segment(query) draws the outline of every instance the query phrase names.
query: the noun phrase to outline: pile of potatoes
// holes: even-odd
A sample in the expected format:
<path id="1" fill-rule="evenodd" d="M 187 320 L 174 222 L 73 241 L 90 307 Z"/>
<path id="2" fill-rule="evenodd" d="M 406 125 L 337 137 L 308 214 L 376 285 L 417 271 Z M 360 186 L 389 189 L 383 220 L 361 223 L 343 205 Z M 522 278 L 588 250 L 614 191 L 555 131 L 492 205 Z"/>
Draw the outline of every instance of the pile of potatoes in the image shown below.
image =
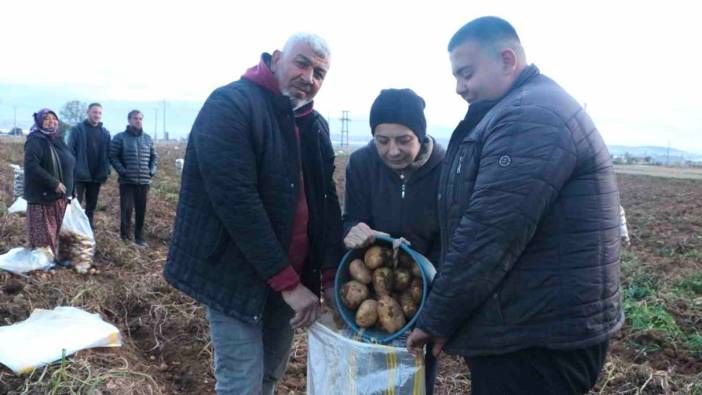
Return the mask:
<path id="1" fill-rule="evenodd" d="M 340 294 L 343 304 L 348 308 L 356 312 L 355 319 L 356 324 L 362 328 L 369 328 L 374 327 L 392 334 L 400 330 L 416 313 L 422 298 L 423 286 L 421 273 L 419 267 L 408 254 L 400 251 L 395 263 L 393 259 L 393 252 L 390 248 L 376 245 L 369 248 L 362 259 L 354 259 L 349 266 L 350 280 L 341 287 Z"/>

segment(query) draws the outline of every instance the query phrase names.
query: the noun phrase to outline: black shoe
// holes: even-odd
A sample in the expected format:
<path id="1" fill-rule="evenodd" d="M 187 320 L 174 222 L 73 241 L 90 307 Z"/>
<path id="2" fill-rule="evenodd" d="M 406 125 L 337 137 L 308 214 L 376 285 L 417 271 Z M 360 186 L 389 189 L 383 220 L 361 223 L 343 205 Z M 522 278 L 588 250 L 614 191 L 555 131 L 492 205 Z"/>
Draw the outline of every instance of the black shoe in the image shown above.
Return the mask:
<path id="1" fill-rule="evenodd" d="M 135 242 L 135 244 L 141 247 L 146 247 L 148 246 L 146 242 L 142 239 L 136 239 Z"/>
<path id="2" fill-rule="evenodd" d="M 58 268 L 70 268 L 72 267 L 72 263 L 71 262 L 67 260 L 61 261 L 57 259 L 55 261 L 54 259 L 55 266 Z"/>

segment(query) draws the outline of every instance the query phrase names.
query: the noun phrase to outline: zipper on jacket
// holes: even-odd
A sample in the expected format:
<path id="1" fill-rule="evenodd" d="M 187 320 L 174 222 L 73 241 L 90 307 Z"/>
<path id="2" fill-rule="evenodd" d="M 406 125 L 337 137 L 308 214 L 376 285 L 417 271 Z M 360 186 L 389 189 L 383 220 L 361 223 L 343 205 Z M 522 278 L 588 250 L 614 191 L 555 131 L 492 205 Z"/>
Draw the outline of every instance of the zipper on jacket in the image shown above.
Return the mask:
<path id="1" fill-rule="evenodd" d="M 461 155 L 459 158 L 458 164 L 456 172 L 456 174 L 460 174 L 461 172 L 462 165 L 464 156 L 465 155 Z"/>
<path id="2" fill-rule="evenodd" d="M 141 178 L 140 169 L 141 165 L 140 158 L 140 144 L 139 138 L 142 136 L 138 136 L 135 140 L 136 149 L 137 155 L 137 166 L 136 171 L 137 177 L 137 183 L 140 184 Z"/>
<path id="3" fill-rule="evenodd" d="M 403 173 L 400 177 L 402 181 L 401 190 L 401 199 L 404 199 L 405 195 L 406 187 L 405 175 Z"/>
<path id="4" fill-rule="evenodd" d="M 403 233 L 405 233 L 405 203 L 404 201 L 406 189 L 407 176 L 406 178 L 405 174 L 400 174 L 400 177 L 402 181 L 401 190 L 400 219 L 400 223 L 401 227 L 400 228 Z"/>

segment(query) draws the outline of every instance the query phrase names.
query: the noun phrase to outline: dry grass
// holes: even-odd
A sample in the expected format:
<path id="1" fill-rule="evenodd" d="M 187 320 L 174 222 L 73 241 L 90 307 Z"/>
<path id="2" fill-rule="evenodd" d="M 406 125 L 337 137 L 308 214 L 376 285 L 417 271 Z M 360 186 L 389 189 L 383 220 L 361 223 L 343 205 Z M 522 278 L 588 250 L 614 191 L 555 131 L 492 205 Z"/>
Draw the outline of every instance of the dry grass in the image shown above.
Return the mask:
<path id="1" fill-rule="evenodd" d="M 70 270 L 58 270 L 47 273 L 35 273 L 26 278 L 0 272 L 0 283 L 5 291 L 0 294 L 0 321 L 5 325 L 26 319 L 34 308 L 51 308 L 61 305 L 75 306 L 99 314 L 107 321 L 117 325 L 123 335 L 124 346 L 119 349 L 99 349 L 80 352 L 64 361 L 39 370 L 26 377 L 16 377 L 6 369 L 0 372 L 0 393 L 16 394 L 71 393 L 134 394 L 211 393 L 212 376 L 208 363 L 208 353 L 207 328 L 201 308 L 165 283 L 160 273 L 165 262 L 177 197 L 178 177 L 173 161 L 182 151 L 182 147 L 167 145 L 158 148 L 163 159 L 160 172 L 150 192 L 145 231 L 150 248 L 146 249 L 122 242 L 119 237 L 119 199 L 114 175 L 102 189 L 95 218 L 97 247 L 94 261 L 100 273 L 93 276 L 80 275 Z M 21 163 L 21 144 L 11 144 L 3 140 L 0 144 L 0 186 L 0 201 L 7 205 L 11 202 L 12 172 L 6 162 Z M 4 210 L 0 219 L 0 253 L 26 242 L 24 218 L 17 215 L 5 215 Z"/>

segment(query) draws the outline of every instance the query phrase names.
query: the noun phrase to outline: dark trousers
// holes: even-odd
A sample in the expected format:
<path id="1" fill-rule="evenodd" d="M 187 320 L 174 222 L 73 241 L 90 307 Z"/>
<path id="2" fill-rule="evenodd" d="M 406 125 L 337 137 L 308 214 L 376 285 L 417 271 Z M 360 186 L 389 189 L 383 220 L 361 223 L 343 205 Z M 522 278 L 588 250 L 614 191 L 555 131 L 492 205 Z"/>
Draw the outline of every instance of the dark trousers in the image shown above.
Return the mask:
<path id="1" fill-rule="evenodd" d="M 438 371 L 438 360 L 432 353 L 433 348 L 435 343 L 430 342 L 426 345 L 425 364 L 425 379 L 426 395 L 433 395 L 436 378 Z"/>
<path id="2" fill-rule="evenodd" d="M 100 183 L 88 182 L 75 182 L 75 188 L 76 192 L 79 202 L 85 204 L 85 211 L 90 223 L 91 229 L 93 226 L 93 216 L 97 205 L 97 201 L 101 185 Z"/>
<path id="3" fill-rule="evenodd" d="M 135 211 L 135 230 L 134 234 L 137 241 L 144 240 L 143 234 L 143 230 L 149 185 L 127 184 L 119 184 L 120 198 L 120 236 L 124 239 L 129 239 L 129 232 L 131 227 L 132 211 Z"/>
<path id="4" fill-rule="evenodd" d="M 595 384 L 604 364 L 608 346 L 608 341 L 585 348 L 573 350 L 553 350 L 542 348 L 533 348 L 500 355 L 472 357 L 467 359 L 471 372 L 472 395 L 510 395 L 514 394 L 525 395 L 535 394 L 544 395 L 551 395 L 586 394 Z"/>

